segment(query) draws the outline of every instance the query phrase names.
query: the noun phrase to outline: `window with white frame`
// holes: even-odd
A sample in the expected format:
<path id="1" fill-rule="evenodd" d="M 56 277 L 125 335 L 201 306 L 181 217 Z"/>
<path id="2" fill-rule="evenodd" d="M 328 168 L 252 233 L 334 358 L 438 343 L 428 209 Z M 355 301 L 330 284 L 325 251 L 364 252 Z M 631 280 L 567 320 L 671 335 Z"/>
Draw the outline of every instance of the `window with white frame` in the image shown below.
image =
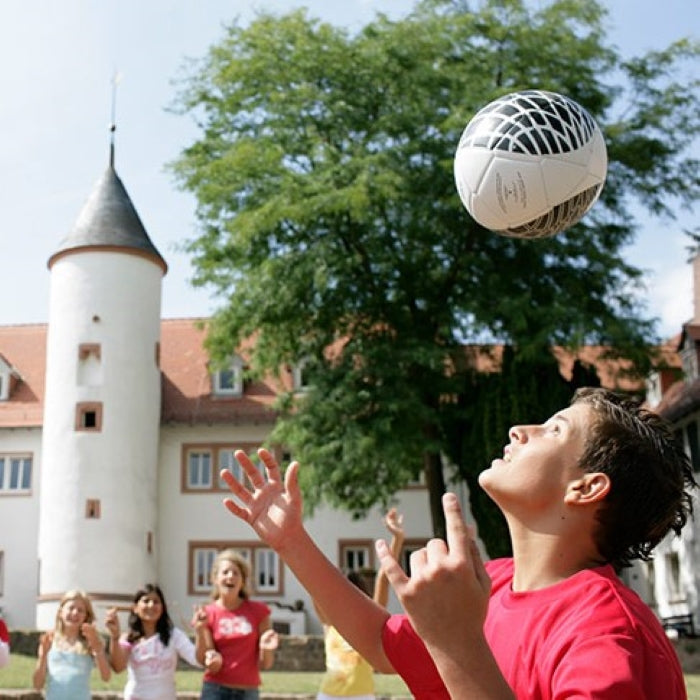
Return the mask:
<path id="1" fill-rule="evenodd" d="M 25 494 L 31 492 L 32 468 L 32 456 L 25 454 L 0 454 L 0 494 Z"/>
<path id="2" fill-rule="evenodd" d="M 215 395 L 229 397 L 242 396 L 243 392 L 243 374 L 244 362 L 239 356 L 235 356 L 229 365 L 214 372 L 212 376 L 212 390 Z"/>
<path id="3" fill-rule="evenodd" d="M 681 359 L 683 371 L 687 380 L 690 380 L 698 378 L 698 352 L 695 339 L 688 335 L 686 335 L 684 343 L 680 350 Z"/>
<path id="4" fill-rule="evenodd" d="M 11 375 L 11 367 L 0 357 L 0 401 L 4 401 L 9 399 Z"/>
<path id="5" fill-rule="evenodd" d="M 677 552 L 669 552 L 665 555 L 666 569 L 666 578 L 668 589 L 670 602 L 677 602 L 683 599 L 683 596 L 681 587 L 680 566 L 679 556 Z"/>
<path id="6" fill-rule="evenodd" d="M 238 447 L 236 448 L 221 448 L 217 450 L 218 456 L 218 469 L 217 474 L 220 474 L 222 470 L 227 470 L 233 475 L 236 480 L 250 487 L 250 482 L 247 475 L 234 456 L 235 451 L 242 448 Z M 258 469 L 260 471 L 257 455 L 247 452 Z M 224 480 L 219 477 L 219 488 L 228 491 L 228 486 Z"/>
<path id="7" fill-rule="evenodd" d="M 340 568 L 346 571 L 360 571 L 366 569 L 372 569 L 374 564 L 372 554 L 373 549 L 371 540 L 364 540 L 362 541 L 343 541 L 339 542 L 340 552 Z"/>
<path id="8" fill-rule="evenodd" d="M 310 385 L 309 374 L 307 367 L 308 363 L 308 360 L 302 360 L 294 366 L 292 370 L 293 382 L 293 387 L 295 391 L 303 392 L 308 390 Z"/>
<path id="9" fill-rule="evenodd" d="M 277 554 L 274 550 L 260 547 L 255 550 L 255 589 L 260 593 L 266 592 L 271 593 L 277 592 L 279 588 L 278 575 L 279 577 L 279 558 Z"/>
<path id="10" fill-rule="evenodd" d="M 219 475 L 222 470 L 227 470 L 240 482 L 244 476 L 243 470 L 234 455 L 235 451 L 235 448 L 223 448 L 218 451 L 218 471 Z M 226 482 L 219 478 L 219 487 L 222 489 L 227 489 Z"/>
<path id="11" fill-rule="evenodd" d="M 202 547 L 193 548 L 191 556 L 191 587 L 194 592 L 204 592 L 210 590 L 211 586 L 210 579 L 210 574 L 214 561 L 219 550 L 215 547 Z"/>
<path id="12" fill-rule="evenodd" d="M 239 542 L 215 543 L 190 543 L 190 562 L 189 591 L 193 595 L 209 593 L 211 589 L 211 571 L 218 552 L 224 549 L 234 549 L 249 562 L 250 568 L 249 588 L 252 595 L 258 595 L 271 594 L 278 595 L 282 594 L 281 567 L 281 561 L 277 553 L 259 543 Z"/>
<path id="13" fill-rule="evenodd" d="M 187 455 L 187 488 L 194 490 L 211 489 L 213 481 L 212 474 L 212 452 L 208 450 L 191 449 Z"/>
<path id="14" fill-rule="evenodd" d="M 656 406 L 661 401 L 662 395 L 660 373 L 658 372 L 653 372 L 645 379 L 646 391 L 646 396 L 647 400 L 652 406 Z"/>
<path id="15" fill-rule="evenodd" d="M 247 478 L 234 456 L 235 452 L 240 449 L 252 456 L 260 445 L 251 443 L 228 444 L 216 443 L 196 444 L 183 444 L 182 449 L 182 485 L 183 491 L 199 492 L 208 491 L 215 492 L 228 491 L 228 487 L 219 475 L 222 469 L 230 471 L 236 479 L 247 482 Z"/>

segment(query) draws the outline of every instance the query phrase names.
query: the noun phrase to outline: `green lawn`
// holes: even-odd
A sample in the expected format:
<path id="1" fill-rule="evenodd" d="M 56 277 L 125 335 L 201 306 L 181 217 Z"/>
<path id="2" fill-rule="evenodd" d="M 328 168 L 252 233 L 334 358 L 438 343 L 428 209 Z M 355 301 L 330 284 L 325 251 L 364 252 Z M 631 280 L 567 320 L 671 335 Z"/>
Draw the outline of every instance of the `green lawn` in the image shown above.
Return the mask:
<path id="1" fill-rule="evenodd" d="M 293 672 L 269 671 L 263 673 L 263 691 L 271 692 L 302 693 L 315 693 L 318 689 L 322 673 L 318 672 Z M 27 689 L 31 687 L 32 674 L 35 666 L 35 658 L 17 654 L 11 654 L 10 664 L 0 671 L 0 689 Z M 396 696 L 410 696 L 406 686 L 398 676 L 389 676 L 376 674 L 375 679 L 377 695 Z M 202 679 L 202 671 L 194 670 L 190 671 L 177 671 L 177 690 L 186 691 L 196 691 L 201 689 Z M 126 673 L 114 674 L 108 683 L 101 682 L 95 670 L 93 677 L 92 689 L 96 691 L 107 690 L 117 691 L 122 689 L 126 681 Z"/>
<path id="2" fill-rule="evenodd" d="M 271 671 L 263 673 L 263 691 L 293 693 L 316 693 L 322 674 L 314 672 L 292 672 Z M 0 671 L 0 689 L 31 688 L 31 678 L 35 663 L 35 658 L 12 653 L 10 664 Z M 377 695 L 394 696 L 410 696 L 404 683 L 396 676 L 375 675 Z M 177 671 L 177 689 L 184 691 L 198 691 L 201 687 L 202 672 L 198 671 Z M 114 674 L 110 682 L 104 683 L 95 676 L 92 690 L 121 690 L 125 684 L 126 674 Z M 689 700 L 700 700 L 700 675 L 685 675 Z"/>

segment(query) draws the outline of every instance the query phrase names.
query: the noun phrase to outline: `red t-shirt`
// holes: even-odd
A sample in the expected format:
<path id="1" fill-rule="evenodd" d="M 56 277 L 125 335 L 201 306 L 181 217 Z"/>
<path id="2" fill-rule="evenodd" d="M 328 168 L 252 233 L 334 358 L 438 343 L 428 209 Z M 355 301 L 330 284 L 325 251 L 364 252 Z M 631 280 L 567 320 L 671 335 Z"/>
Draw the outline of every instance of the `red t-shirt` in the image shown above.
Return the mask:
<path id="1" fill-rule="evenodd" d="M 0 618 L 0 642 L 8 644 L 10 639 L 8 631 L 5 622 Z"/>
<path id="2" fill-rule="evenodd" d="M 486 568 L 492 580 L 492 591 L 484 630 L 487 641 L 504 676 L 517 698 L 524 700 L 596 699 L 629 700 L 656 698 L 678 700 L 687 698 L 682 672 L 677 656 L 657 618 L 636 594 L 622 583 L 611 566 L 581 571 L 562 582 L 537 591 L 518 593 L 512 591 L 513 559 L 488 561 Z M 386 624 L 383 635 L 384 650 L 418 700 L 434 700 L 450 697 L 443 688 L 440 694 L 435 666 L 404 616 L 393 616 Z"/>
<path id="3" fill-rule="evenodd" d="M 223 657 L 223 663 L 219 672 L 215 674 L 205 671 L 204 680 L 210 682 L 233 687 L 258 687 L 261 683 L 259 668 L 259 627 L 261 622 L 270 615 L 270 609 L 266 604 L 245 599 L 236 610 L 228 610 L 214 602 L 205 607 L 209 626 L 212 632 L 215 647 Z"/>

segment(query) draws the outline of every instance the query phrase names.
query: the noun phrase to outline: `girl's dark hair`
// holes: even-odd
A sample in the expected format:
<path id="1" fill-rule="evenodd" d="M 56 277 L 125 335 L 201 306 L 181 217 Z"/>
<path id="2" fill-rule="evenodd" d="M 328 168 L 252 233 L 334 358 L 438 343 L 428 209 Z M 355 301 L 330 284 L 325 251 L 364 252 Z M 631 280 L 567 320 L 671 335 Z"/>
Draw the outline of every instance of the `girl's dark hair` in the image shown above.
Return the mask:
<path id="1" fill-rule="evenodd" d="M 162 591 L 159 586 L 155 584 L 147 583 L 135 593 L 133 600 L 135 605 L 141 598 L 147 595 L 154 594 L 158 596 L 162 605 L 162 612 L 156 624 L 156 630 L 164 646 L 168 645 L 172 632 L 173 624 L 168 613 L 166 601 Z M 127 639 L 131 644 L 144 637 L 143 622 L 133 610 L 129 616 L 128 622 L 129 630 L 127 635 Z"/>
<path id="2" fill-rule="evenodd" d="M 350 570 L 346 575 L 348 580 L 354 584 L 358 588 L 369 597 L 372 597 L 370 592 L 365 578 L 358 572 L 354 570 Z"/>
<path id="3" fill-rule="evenodd" d="M 576 392 L 571 403 L 588 405 L 592 410 L 591 426 L 579 465 L 587 473 L 600 472 L 609 475 L 611 487 L 598 513 L 598 527 L 594 535 L 597 547 L 602 557 L 618 569 L 629 566 L 634 559 L 649 560 L 655 546 L 672 530 L 678 536 L 693 511 L 692 489 L 697 488 L 690 459 L 674 435 L 669 424 L 660 416 L 642 407 L 639 402 L 603 389 L 582 388 Z"/>

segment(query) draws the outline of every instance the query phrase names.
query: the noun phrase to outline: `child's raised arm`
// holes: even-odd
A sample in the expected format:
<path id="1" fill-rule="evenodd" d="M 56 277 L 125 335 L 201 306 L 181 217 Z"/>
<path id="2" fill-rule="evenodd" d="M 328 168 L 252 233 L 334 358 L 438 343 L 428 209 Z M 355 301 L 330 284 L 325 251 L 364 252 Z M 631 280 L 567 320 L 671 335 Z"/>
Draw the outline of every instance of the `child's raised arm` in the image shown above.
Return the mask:
<path id="1" fill-rule="evenodd" d="M 403 528 L 403 517 L 395 508 L 391 508 L 385 516 L 384 521 L 387 528 L 392 535 L 390 546 L 390 550 L 394 559 L 398 560 L 403 546 L 405 535 Z M 388 602 L 389 588 L 388 579 L 381 565 L 375 579 L 374 593 L 373 598 L 381 607 L 386 607 Z"/>
<path id="2" fill-rule="evenodd" d="M 321 608 L 329 621 L 349 644 L 356 650 L 378 671 L 392 673 L 393 669 L 382 648 L 381 635 L 388 613 L 352 584 L 324 555 L 310 537 L 303 525 L 302 500 L 297 477 L 299 466 L 295 461 L 290 464 L 283 480 L 278 466 L 273 456 L 265 449 L 259 449 L 258 455 L 265 467 L 266 479 L 262 476 L 245 453 L 239 450 L 234 454 L 253 488 L 248 488 L 234 478 L 230 471 L 222 470 L 221 477 L 228 485 L 234 497 L 225 499 L 224 504 L 232 514 L 248 523 L 265 543 L 276 551 Z"/>

